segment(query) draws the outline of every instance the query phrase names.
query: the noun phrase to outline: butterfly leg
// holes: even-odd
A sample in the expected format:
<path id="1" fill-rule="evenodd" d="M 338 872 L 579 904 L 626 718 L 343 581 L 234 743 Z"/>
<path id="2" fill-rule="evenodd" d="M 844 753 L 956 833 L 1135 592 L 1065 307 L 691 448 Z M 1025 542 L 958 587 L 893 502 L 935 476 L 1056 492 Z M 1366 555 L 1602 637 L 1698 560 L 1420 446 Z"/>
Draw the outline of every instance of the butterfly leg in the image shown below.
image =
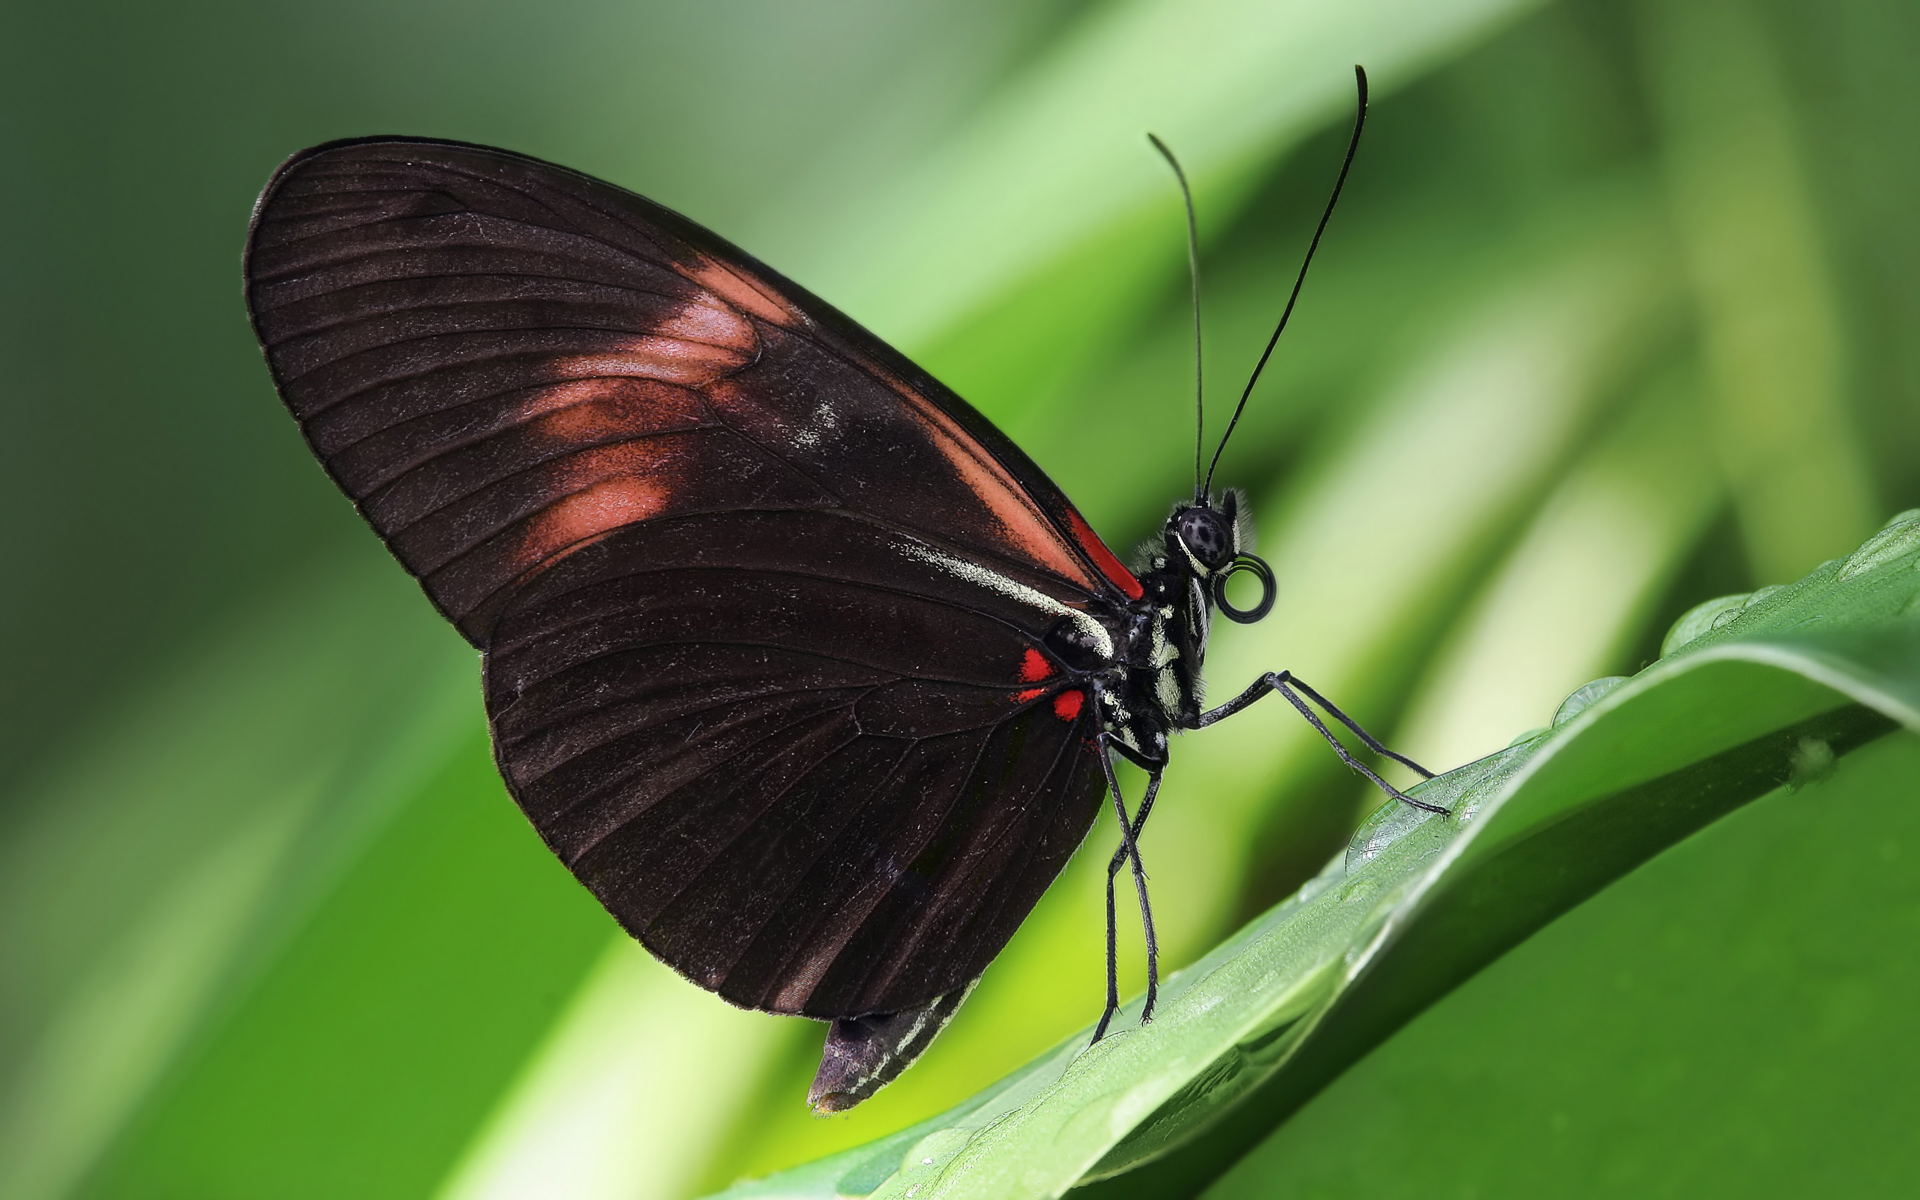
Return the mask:
<path id="1" fill-rule="evenodd" d="M 1405 757 L 1388 750 L 1354 721 L 1313 689 L 1286 671 L 1271 672 L 1257 680 L 1237 697 L 1199 716 L 1193 727 L 1203 728 L 1241 711 L 1269 693 L 1277 693 L 1290 702 L 1297 710 L 1333 748 L 1346 765 L 1369 780 L 1394 799 L 1421 810 L 1445 814 L 1447 809 L 1409 797 L 1351 755 L 1345 747 L 1301 696 L 1302 691 L 1359 736 L 1370 747 L 1431 779 L 1434 774 Z"/>
<path id="2" fill-rule="evenodd" d="M 1142 918 L 1147 961 L 1147 991 L 1142 1013 L 1142 1023 L 1150 1022 L 1157 997 L 1157 938 L 1151 911 L 1145 873 L 1136 840 L 1150 811 L 1160 783 L 1161 771 L 1151 767 L 1147 788 L 1138 814 L 1130 819 L 1115 774 L 1109 744 L 1102 743 L 1101 760 L 1120 826 L 1123 843 L 1109 863 L 1106 899 L 1107 937 L 1107 997 L 1105 1009 L 1091 1041 L 1096 1042 L 1103 1037 L 1119 1007 L 1117 972 L 1117 918 L 1115 898 L 1115 882 L 1121 863 L 1130 861 Z"/>
<path id="3" fill-rule="evenodd" d="M 1106 1006 L 1092 1041 L 1100 1041 L 1120 1007 L 1117 973 L 1117 937 L 1116 882 L 1119 871 L 1129 861 L 1130 848 L 1137 859 L 1137 841 L 1153 806 L 1161 780 L 1161 773 L 1155 769 L 1150 774 L 1146 791 L 1141 804 L 1130 825 L 1131 839 L 1123 834 L 1122 845 L 1115 850 L 1109 862 L 1106 885 L 1106 939 L 1107 995 Z M 1150 909 L 1143 907 L 1143 918 L 1147 932 L 1149 971 L 1148 999 L 1143 1011 L 1143 1022 L 1150 1019 L 1157 991 L 1157 942 L 1154 935 Z"/>
<path id="4" fill-rule="evenodd" d="M 1109 871 L 1106 890 L 1105 927 L 1106 1000 L 1102 1015 L 1089 1044 L 1100 1041 L 1105 1035 L 1110 1023 L 1120 1006 L 1117 975 L 1117 924 L 1115 886 L 1116 871 Z M 1124 849 L 1117 852 L 1117 857 L 1124 858 Z"/>
<path id="5" fill-rule="evenodd" d="M 1434 778 L 1436 774 L 1409 758 L 1390 749 L 1376 739 L 1344 712 L 1305 682 L 1285 672 L 1280 672 L 1291 687 L 1296 689 L 1342 723 L 1354 733 L 1372 750 L 1409 768 L 1427 779 Z"/>

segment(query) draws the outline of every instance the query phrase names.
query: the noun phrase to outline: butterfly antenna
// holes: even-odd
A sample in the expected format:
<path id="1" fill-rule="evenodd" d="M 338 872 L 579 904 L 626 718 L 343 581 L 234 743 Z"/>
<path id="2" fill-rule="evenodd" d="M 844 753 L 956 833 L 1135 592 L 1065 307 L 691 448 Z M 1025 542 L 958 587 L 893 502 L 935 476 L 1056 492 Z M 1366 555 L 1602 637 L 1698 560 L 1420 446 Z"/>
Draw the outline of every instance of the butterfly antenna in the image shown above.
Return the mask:
<path id="1" fill-rule="evenodd" d="M 1173 170 L 1179 185 L 1186 211 L 1187 235 L 1194 345 L 1196 430 L 1195 453 L 1195 503 L 1204 503 L 1206 494 L 1202 481 L 1201 467 L 1204 442 L 1204 403 L 1202 335 L 1196 211 L 1188 180 L 1178 160 L 1170 148 L 1155 135 L 1149 132 L 1148 139 Z"/>
<path id="2" fill-rule="evenodd" d="M 1202 496 L 1210 492 L 1211 480 L 1226 445 L 1293 311 L 1309 267 L 1338 200 L 1359 144 L 1368 108 L 1368 81 L 1363 68 L 1356 64 L 1355 71 L 1358 97 L 1356 117 L 1348 149 L 1324 212 L 1311 241 L 1291 293 L 1277 325 L 1252 373 L 1208 468 L 1202 490 Z"/>

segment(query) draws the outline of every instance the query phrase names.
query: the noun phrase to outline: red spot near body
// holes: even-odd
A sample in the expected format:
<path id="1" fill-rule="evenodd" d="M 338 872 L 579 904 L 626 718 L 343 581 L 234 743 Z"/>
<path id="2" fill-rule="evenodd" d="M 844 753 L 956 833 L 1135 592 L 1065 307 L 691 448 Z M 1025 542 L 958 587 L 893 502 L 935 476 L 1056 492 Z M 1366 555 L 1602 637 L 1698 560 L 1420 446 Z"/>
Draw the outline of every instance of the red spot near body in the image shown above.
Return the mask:
<path id="1" fill-rule="evenodd" d="M 1139 600 L 1143 595 L 1142 585 L 1105 545 L 1078 513 L 1070 510 L 1068 514 L 1073 535 L 1080 547 L 1102 573 L 1130 599 Z"/>
<path id="2" fill-rule="evenodd" d="M 1081 712 L 1085 695 L 1079 689 L 1060 693 L 1053 701 L 1053 710 L 1056 716 L 1065 721 L 1077 720 Z"/>
<path id="3" fill-rule="evenodd" d="M 1045 688 L 1034 688 L 1021 691 L 1015 694 L 1013 698 L 1016 703 L 1027 703 L 1045 694 Z"/>
<path id="4" fill-rule="evenodd" d="M 1024 652 L 1018 673 L 1019 681 L 1031 683 L 1043 680 L 1052 674 L 1052 666 L 1038 650 L 1029 646 Z"/>

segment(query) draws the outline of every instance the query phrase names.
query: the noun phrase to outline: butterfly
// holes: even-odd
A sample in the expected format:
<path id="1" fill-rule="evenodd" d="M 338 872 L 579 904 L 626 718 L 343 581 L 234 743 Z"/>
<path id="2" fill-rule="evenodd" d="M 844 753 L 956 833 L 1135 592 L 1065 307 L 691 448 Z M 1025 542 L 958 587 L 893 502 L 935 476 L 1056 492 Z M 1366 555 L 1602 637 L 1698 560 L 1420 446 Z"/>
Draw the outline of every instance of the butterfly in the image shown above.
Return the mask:
<path id="1" fill-rule="evenodd" d="M 440 611 L 483 653 L 483 694 L 500 775 L 541 838 L 628 932 L 684 976 L 736 1005 L 831 1022 L 810 1104 L 838 1112 L 872 1095 L 925 1049 L 1111 803 L 1123 843 L 1108 864 L 1108 994 L 1096 1041 L 1117 1012 L 1114 880 L 1130 867 L 1147 935 L 1150 1018 L 1158 954 L 1137 838 L 1157 796 L 1171 734 L 1212 724 L 1274 691 L 1292 703 L 1356 769 L 1398 794 L 1348 753 L 1306 702 L 1319 704 L 1379 752 L 1392 753 L 1288 672 L 1270 672 L 1228 703 L 1205 710 L 1199 685 L 1212 611 L 1255 622 L 1273 606 L 1275 576 L 1249 549 L 1242 498 L 1199 475 L 1138 568 L 1130 571 L 1032 460 L 965 401 L 831 306 L 692 221 L 606 182 L 502 149 L 390 136 L 330 143 L 297 154 L 278 169 L 257 203 L 244 257 L 247 304 L 275 384 L 317 458 Z M 1130 813 L 1114 775 L 1116 756 L 1146 770 L 1145 793 Z M 1244 572 L 1259 580 L 1261 600 L 1245 610 L 1228 602 L 1226 581 Z"/>

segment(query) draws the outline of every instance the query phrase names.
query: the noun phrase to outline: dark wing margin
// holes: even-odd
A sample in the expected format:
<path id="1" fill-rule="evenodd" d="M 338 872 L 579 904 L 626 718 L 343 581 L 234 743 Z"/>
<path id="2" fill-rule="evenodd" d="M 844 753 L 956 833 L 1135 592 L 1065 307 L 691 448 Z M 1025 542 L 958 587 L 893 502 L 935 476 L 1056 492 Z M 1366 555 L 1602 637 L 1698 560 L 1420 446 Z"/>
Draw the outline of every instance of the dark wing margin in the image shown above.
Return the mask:
<path id="1" fill-rule="evenodd" d="M 847 507 L 965 555 L 1050 579 L 1055 592 L 1138 596 L 1138 585 L 1032 461 L 972 408 L 851 320 L 710 232 L 636 195 L 563 168 L 490 148 L 424 140 L 366 139 L 309 149 L 281 166 L 257 204 L 245 261 L 249 309 L 279 389 L 321 461 L 445 614 L 478 646 L 514 589 L 582 545 L 627 524 L 673 515 L 746 508 Z M 700 479 L 727 479 L 727 488 L 693 486 Z"/>

